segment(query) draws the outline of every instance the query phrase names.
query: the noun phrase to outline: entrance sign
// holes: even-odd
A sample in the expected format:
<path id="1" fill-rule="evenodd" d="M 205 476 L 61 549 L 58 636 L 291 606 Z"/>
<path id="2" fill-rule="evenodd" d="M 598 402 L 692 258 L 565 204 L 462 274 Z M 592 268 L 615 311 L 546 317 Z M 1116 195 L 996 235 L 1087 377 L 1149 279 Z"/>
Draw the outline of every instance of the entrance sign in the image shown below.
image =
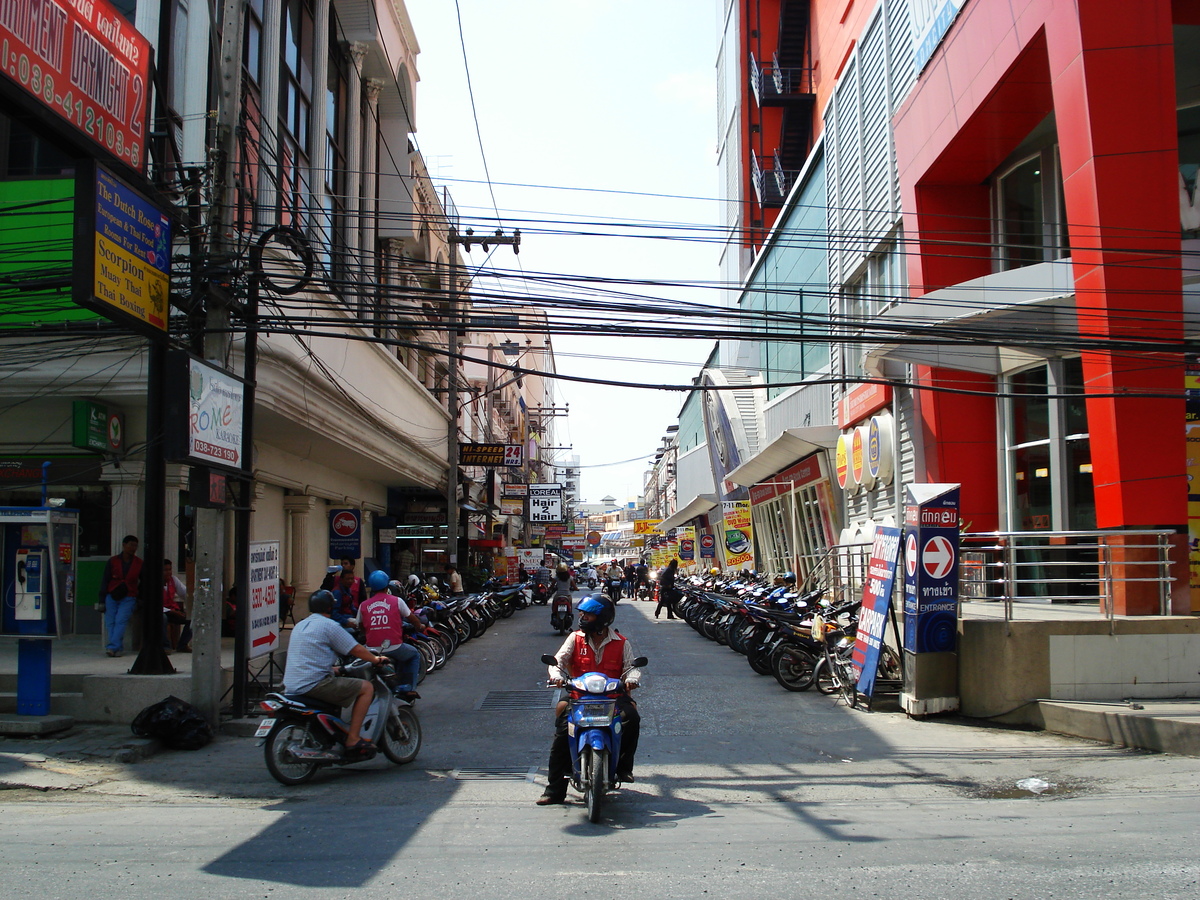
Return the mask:
<path id="1" fill-rule="evenodd" d="M 885 526 L 877 529 L 874 538 L 856 636 L 853 660 L 855 667 L 859 669 L 858 690 L 868 696 L 872 696 L 884 639 L 884 634 L 896 573 L 901 533 L 898 527 Z"/>
<path id="2" fill-rule="evenodd" d="M 267 541 L 249 543 L 249 586 L 250 608 L 248 641 L 249 645 L 248 658 L 252 659 L 274 650 L 278 641 L 279 633 L 280 541 Z"/>
<path id="3" fill-rule="evenodd" d="M 959 486 L 951 484 L 917 484 L 908 486 L 905 512 L 906 550 L 912 558 L 906 557 L 904 623 L 904 648 L 913 653 L 948 652 L 956 649 L 958 594 L 959 515 Z"/>

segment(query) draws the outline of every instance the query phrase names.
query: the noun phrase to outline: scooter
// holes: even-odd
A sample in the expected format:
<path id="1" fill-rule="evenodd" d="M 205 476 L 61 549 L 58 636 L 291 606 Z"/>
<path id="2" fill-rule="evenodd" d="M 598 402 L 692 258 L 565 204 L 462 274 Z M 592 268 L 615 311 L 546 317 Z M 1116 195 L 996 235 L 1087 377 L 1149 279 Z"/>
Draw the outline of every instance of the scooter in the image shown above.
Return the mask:
<path id="1" fill-rule="evenodd" d="M 422 739 L 421 725 L 410 703 L 395 696 L 398 678 L 392 666 L 376 666 L 371 661 L 354 659 L 343 666 L 344 676 L 371 680 L 375 693 L 360 732 L 375 745 L 364 753 L 346 750 L 345 741 L 349 726 L 341 717 L 342 710 L 304 695 L 268 694 L 259 706 L 269 715 L 261 721 L 255 735 L 262 740 L 267 768 L 275 779 L 288 787 L 308 782 L 320 768 L 333 765 L 343 766 L 371 759 L 376 755 L 375 747 L 381 748 L 388 759 L 398 765 L 410 762 L 418 755 Z"/>
<path id="2" fill-rule="evenodd" d="M 535 582 L 532 587 L 531 604 L 538 604 L 545 605 L 549 602 L 550 596 L 550 585 L 542 582 Z"/>
<path id="3" fill-rule="evenodd" d="M 622 597 L 623 591 L 623 580 L 611 579 L 607 583 L 607 591 L 614 604 L 618 603 Z"/>
<path id="4" fill-rule="evenodd" d="M 617 764 L 620 753 L 622 723 L 616 712 L 616 700 L 624 691 L 619 680 L 609 678 L 601 672 L 587 672 L 571 680 L 564 671 L 563 675 L 568 696 L 568 740 L 572 763 L 572 785 L 584 795 L 588 818 L 593 823 L 598 821 L 607 790 L 617 788 Z M 557 665 L 556 657 L 546 653 L 540 660 L 547 665 Z M 648 662 L 647 657 L 638 657 L 633 662 L 634 667 L 644 667 Z"/>
<path id="5" fill-rule="evenodd" d="M 572 630 L 573 624 L 573 605 L 571 595 L 564 593 L 558 593 L 554 596 L 551 606 L 551 614 L 550 619 L 551 625 L 560 635 L 565 634 Z"/>

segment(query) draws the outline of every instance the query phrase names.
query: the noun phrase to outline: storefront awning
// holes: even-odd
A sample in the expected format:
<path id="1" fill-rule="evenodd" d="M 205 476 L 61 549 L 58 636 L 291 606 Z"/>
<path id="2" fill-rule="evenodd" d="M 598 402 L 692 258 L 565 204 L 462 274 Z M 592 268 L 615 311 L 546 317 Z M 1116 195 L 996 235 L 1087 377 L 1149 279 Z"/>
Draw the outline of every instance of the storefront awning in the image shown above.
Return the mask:
<path id="1" fill-rule="evenodd" d="M 695 497 L 687 504 L 671 515 L 663 519 L 656 528 L 660 531 L 665 532 L 670 529 L 683 525 L 690 520 L 706 513 L 719 504 L 716 495 L 710 494 L 702 494 Z"/>
<path id="2" fill-rule="evenodd" d="M 839 433 L 838 427 L 833 425 L 786 429 L 757 455 L 728 474 L 727 479 L 742 486 L 753 486 L 811 454 L 819 450 L 829 449 L 835 446 Z"/>

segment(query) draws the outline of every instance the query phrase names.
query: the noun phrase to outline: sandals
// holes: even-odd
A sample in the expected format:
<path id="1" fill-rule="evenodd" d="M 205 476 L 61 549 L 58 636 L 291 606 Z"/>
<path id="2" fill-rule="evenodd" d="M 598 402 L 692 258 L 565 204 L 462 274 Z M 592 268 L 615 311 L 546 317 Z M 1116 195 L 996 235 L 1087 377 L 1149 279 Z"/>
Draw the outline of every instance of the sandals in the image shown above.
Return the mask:
<path id="1" fill-rule="evenodd" d="M 346 752 L 352 754 L 357 754 L 364 755 L 368 753 L 374 753 L 376 749 L 374 744 L 368 739 L 362 738 L 355 745 L 346 745 Z"/>

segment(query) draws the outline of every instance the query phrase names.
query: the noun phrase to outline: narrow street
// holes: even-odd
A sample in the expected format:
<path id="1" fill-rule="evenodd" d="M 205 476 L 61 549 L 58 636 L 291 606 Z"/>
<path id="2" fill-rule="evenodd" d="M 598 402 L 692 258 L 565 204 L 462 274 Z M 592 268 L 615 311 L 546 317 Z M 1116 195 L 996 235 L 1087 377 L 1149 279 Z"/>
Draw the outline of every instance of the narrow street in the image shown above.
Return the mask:
<path id="1" fill-rule="evenodd" d="M 965 897 L 1195 897 L 1200 869 L 1179 845 L 1200 823 L 1195 797 L 1200 775 L 1195 759 L 1128 751 L 1051 735 L 990 728 L 955 720 L 916 722 L 890 710 L 853 711 L 818 693 L 790 694 L 750 670 L 741 657 L 698 636 L 682 621 L 654 620 L 652 604 L 624 602 L 618 606 L 618 626 L 650 660 L 639 699 L 644 720 L 636 783 L 610 796 L 603 823 L 591 826 L 575 793 L 566 806 L 538 808 L 551 727 L 550 694 L 537 686 L 546 674 L 537 657 L 558 647 L 544 607 L 525 609 L 470 643 L 420 687 L 425 743 L 416 762 L 400 770 L 382 759 L 349 770 L 325 770 L 309 785 L 287 790 L 270 779 L 253 738 L 227 737 L 196 753 L 167 752 L 132 766 L 47 760 L 44 767 L 74 776 L 73 791 L 12 790 L 0 795 L 0 859 L 30 893 L 51 897 L 241 897 L 342 896 L 362 887 L 443 897 L 696 896 L 757 897 L 827 888 L 894 897 Z M 540 702 L 544 708 L 488 711 L 479 707 L 493 700 Z M 1054 785 L 1039 797 L 1015 786 L 1031 776 Z"/>

